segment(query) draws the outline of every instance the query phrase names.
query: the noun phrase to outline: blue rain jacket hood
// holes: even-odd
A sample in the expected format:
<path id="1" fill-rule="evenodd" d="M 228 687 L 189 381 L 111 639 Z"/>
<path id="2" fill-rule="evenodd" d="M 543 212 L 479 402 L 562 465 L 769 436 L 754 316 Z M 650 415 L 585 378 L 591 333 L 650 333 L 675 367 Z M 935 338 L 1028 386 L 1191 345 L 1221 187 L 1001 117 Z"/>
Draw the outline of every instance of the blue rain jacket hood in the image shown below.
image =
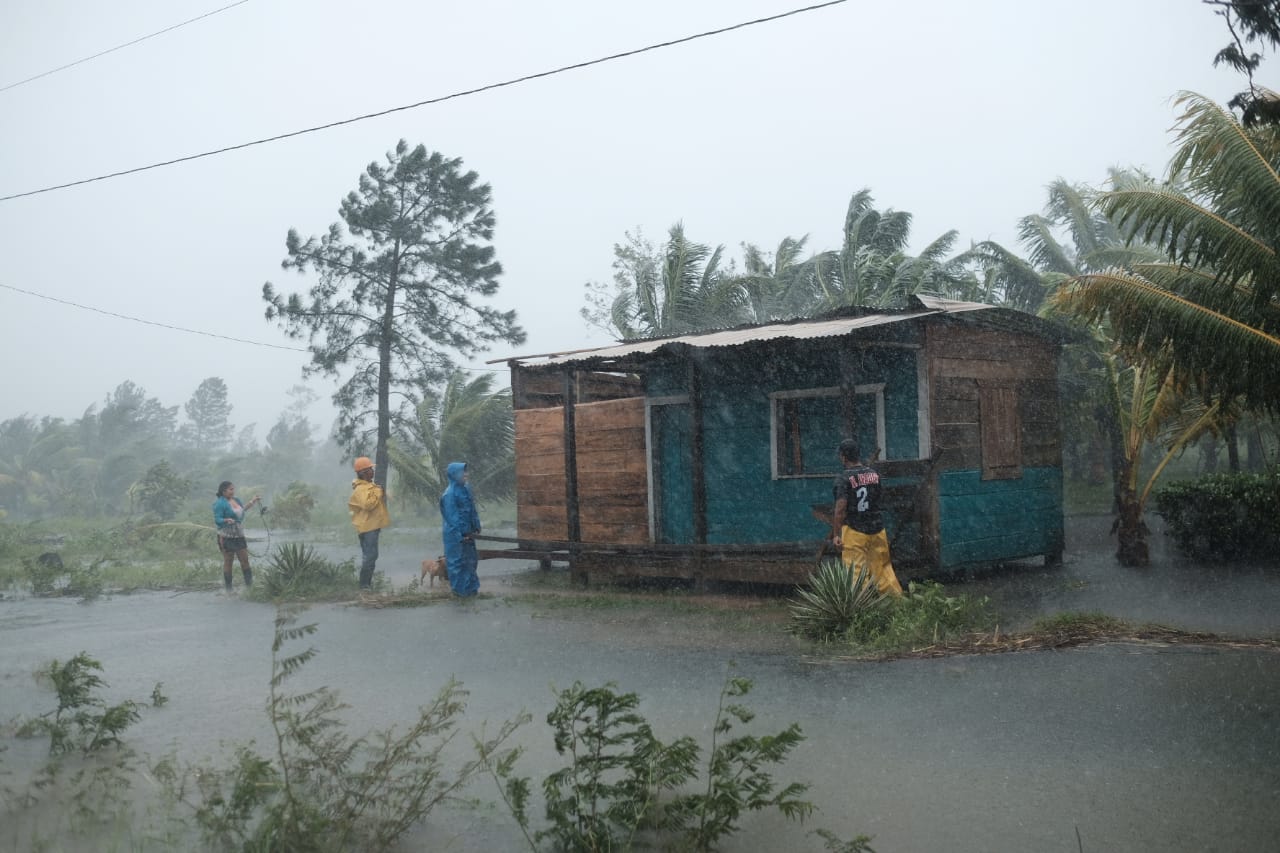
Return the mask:
<path id="1" fill-rule="evenodd" d="M 441 496 L 439 504 L 443 523 L 442 535 L 446 546 L 453 542 L 459 542 L 463 537 L 480 531 L 481 523 L 469 485 L 463 482 L 463 475 L 467 467 L 466 462 L 452 462 L 447 466 L 448 486 Z"/>

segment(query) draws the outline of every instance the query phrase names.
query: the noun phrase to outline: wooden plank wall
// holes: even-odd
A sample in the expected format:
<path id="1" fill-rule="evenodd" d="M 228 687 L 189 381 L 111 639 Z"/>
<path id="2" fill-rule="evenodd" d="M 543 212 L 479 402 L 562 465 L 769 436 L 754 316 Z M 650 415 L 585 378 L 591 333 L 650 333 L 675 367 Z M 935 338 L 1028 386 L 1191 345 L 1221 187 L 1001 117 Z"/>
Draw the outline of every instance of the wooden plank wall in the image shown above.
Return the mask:
<path id="1" fill-rule="evenodd" d="M 576 408 L 579 508 L 582 542 L 643 544 L 648 542 L 648 504 L 643 397 L 577 404 Z M 562 407 L 515 410 L 515 444 L 517 491 L 517 538 L 533 540 L 566 540 L 567 524 L 564 465 L 564 415 Z"/>
<path id="2" fill-rule="evenodd" d="M 978 329 L 961 329 L 938 326 L 929 330 L 930 370 L 933 399 L 932 412 L 935 443 L 946 450 L 941 466 L 946 469 L 982 469 L 979 382 L 1008 382 L 1017 392 L 1023 467 L 1061 467 L 1061 443 L 1057 388 L 1056 347 L 1032 337 Z"/>
<path id="3" fill-rule="evenodd" d="M 938 568 L 946 569 L 970 563 L 994 562 L 1041 554 L 1051 561 L 1060 555 L 1062 542 L 1061 474 L 1062 458 L 1057 383 L 1057 346 L 1037 338 L 1008 332 L 938 325 L 930 329 L 928 345 L 934 443 L 942 450 L 936 495 Z M 996 415 L 986 426 L 987 455 L 984 459 L 984 395 L 988 415 Z M 1016 436 L 991 434 L 1010 427 L 1017 421 Z M 1016 401 L 1016 410 L 1000 409 Z"/>

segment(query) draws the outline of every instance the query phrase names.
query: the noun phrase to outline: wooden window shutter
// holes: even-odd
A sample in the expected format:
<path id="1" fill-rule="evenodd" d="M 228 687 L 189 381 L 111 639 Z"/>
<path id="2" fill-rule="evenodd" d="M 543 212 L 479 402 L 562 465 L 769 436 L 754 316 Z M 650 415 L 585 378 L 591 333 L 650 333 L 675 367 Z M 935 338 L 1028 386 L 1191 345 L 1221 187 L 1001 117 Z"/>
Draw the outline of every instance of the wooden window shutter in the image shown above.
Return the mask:
<path id="1" fill-rule="evenodd" d="M 982 480 L 1022 478 L 1021 428 L 1019 413 L 1017 388 L 1011 383 L 986 382 L 979 380 L 979 393 L 982 467 Z"/>

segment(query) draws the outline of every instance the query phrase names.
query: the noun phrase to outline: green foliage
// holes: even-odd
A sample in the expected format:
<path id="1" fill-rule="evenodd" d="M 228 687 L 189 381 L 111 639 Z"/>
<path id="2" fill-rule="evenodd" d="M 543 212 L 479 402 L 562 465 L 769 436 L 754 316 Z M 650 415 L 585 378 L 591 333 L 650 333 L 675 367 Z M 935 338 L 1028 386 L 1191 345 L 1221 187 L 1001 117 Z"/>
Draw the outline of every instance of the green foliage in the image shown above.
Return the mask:
<path id="1" fill-rule="evenodd" d="M 342 713 L 348 708 L 328 686 L 290 695 L 284 691 L 289 681 L 316 655 L 314 647 L 288 653 L 287 647 L 315 633 L 315 624 L 296 625 L 296 611 L 282 610 L 277 613 L 272 652 L 272 674 L 267 708 L 275 738 L 273 754 L 267 757 L 244 745 L 237 750 L 235 765 L 223 771 L 166 769 L 165 776 L 176 798 L 190 806 L 207 843 L 214 847 L 288 851 L 381 851 L 393 848 L 404 833 L 442 802 L 451 798 L 481 769 L 481 761 L 468 761 L 451 773 L 444 763 L 445 752 L 465 707 L 466 692 L 451 680 L 403 733 L 390 729 L 355 738 L 347 733 Z M 515 725 L 508 725 L 485 746 L 496 753 Z M 187 785 L 194 778 L 194 791 Z"/>
<path id="2" fill-rule="evenodd" d="M 238 746 L 235 753 L 235 763 L 224 773 L 201 773 L 196 775 L 196 784 L 200 800 L 193 816 L 204 837 L 212 846 L 221 849 L 250 848 L 243 840 L 252 837 L 252 825 L 266 793 L 275 790 L 279 783 L 279 773 L 270 761 L 257 754 L 248 746 Z M 157 775 L 173 784 L 177 777 L 171 773 Z"/>
<path id="3" fill-rule="evenodd" d="M 37 557 L 22 559 L 23 573 L 34 595 L 49 595 L 55 591 L 58 581 L 62 579 L 66 573 L 63 563 L 44 560 Z"/>
<path id="4" fill-rule="evenodd" d="M 216 537 L 216 529 L 210 524 L 200 524 L 192 522 L 165 522 L 154 524 L 146 524 L 133 527 L 126 526 L 116 529 L 114 537 L 112 530 L 103 533 L 101 546 L 106 554 L 117 553 L 121 550 L 141 546 L 148 553 L 170 555 L 176 551 L 195 552 L 207 550 Z"/>
<path id="5" fill-rule="evenodd" d="M 477 742 L 478 751 L 533 851 L 549 840 L 553 850 L 582 851 L 626 850 L 656 842 L 675 850 L 713 851 L 718 841 L 736 831 L 743 812 L 775 808 L 789 818 L 802 820 L 813 812 L 813 804 L 800 799 L 809 786 L 795 782 L 778 788 L 766 766 L 781 763 L 804 736 L 795 723 L 775 735 L 730 735 L 736 724 L 750 724 L 754 715 L 745 705 L 732 701 L 748 694 L 752 681 L 730 676 L 722 687 L 706 769 L 706 788 L 696 793 L 679 793 L 680 789 L 697 779 L 700 750 L 694 738 L 685 735 L 666 745 L 656 737 L 646 719 L 636 711 L 640 701 L 634 693 L 618 694 L 613 683 L 588 689 L 579 682 L 557 694 L 556 708 L 547 716 L 557 753 L 568 757 L 571 763 L 547 776 L 542 783 L 548 827 L 532 833 L 527 809 L 531 788 L 530 779 L 514 775 L 521 749 L 497 750 Z"/>
<path id="6" fill-rule="evenodd" d="M 1163 248 L 1162 260 L 1078 275 L 1055 295 L 1056 304 L 1092 325 L 1106 317 L 1115 340 L 1131 360 L 1162 371 L 1171 367 L 1179 380 L 1200 391 L 1207 400 L 1241 398 L 1248 409 L 1276 411 L 1280 404 L 1274 377 L 1280 364 L 1280 341 L 1273 335 L 1280 265 L 1275 252 L 1280 208 L 1280 125 L 1243 126 L 1227 109 L 1195 93 L 1180 93 L 1175 103 L 1180 109 L 1175 152 L 1168 169 L 1169 182 L 1136 181 L 1120 184 L 1097 200 L 1100 210 L 1130 239 Z"/>
<path id="7" fill-rule="evenodd" d="M 882 626 L 885 620 L 889 601 L 879 591 L 875 581 L 864 568 L 860 567 L 856 576 L 839 558 L 823 560 L 804 586 L 797 588 L 796 597 L 789 606 L 791 616 L 790 631 L 799 636 L 824 642 L 843 638 L 857 625 L 863 626 L 862 633 L 868 632 L 871 626 Z"/>
<path id="8" fill-rule="evenodd" d="M 316 504 L 313 487 L 300 481 L 290 483 L 283 495 L 276 498 L 270 509 L 270 519 L 276 527 L 283 529 L 303 529 L 310 523 L 312 511 Z"/>
<path id="9" fill-rule="evenodd" d="M 715 850 L 718 840 L 737 831 L 737 823 L 743 812 L 775 808 L 789 819 L 802 821 L 814 811 L 813 803 L 800 799 L 808 790 L 808 784 L 790 783 L 778 789 L 764 766 L 782 763 L 793 748 L 804 740 L 800 727 L 795 722 L 776 735 L 729 737 L 735 724 L 749 724 L 755 716 L 746 706 L 729 700 L 747 696 L 753 683 L 747 678 L 729 677 L 721 690 L 707 770 L 707 786 L 703 793 L 678 797 L 667 810 L 671 828 L 681 833 L 681 848 L 699 851 Z"/>
<path id="10" fill-rule="evenodd" d="M 132 485 L 129 490 L 130 499 L 144 512 L 160 520 L 173 519 L 192 488 L 189 479 L 181 478 L 167 460 L 162 460 L 149 468 L 141 479 Z"/>
<path id="11" fill-rule="evenodd" d="M 628 848 L 637 830 L 650 818 L 660 792 L 683 783 L 692 777 L 698 748 L 691 738 L 681 738 L 668 747 L 658 740 L 643 717 L 635 712 L 640 700 L 634 693 L 616 695 L 611 684 L 593 690 L 578 683 L 559 694 L 555 709 L 546 717 L 553 730 L 556 754 L 569 756 L 571 764 L 550 774 L 542 784 L 550 827 L 537 833 L 535 839 L 551 838 L 560 850 L 607 850 Z"/>
<path id="12" fill-rule="evenodd" d="M 291 337 L 309 340 L 312 358 L 308 371 L 334 376 L 350 373 L 333 397 L 339 411 L 336 434 L 348 451 L 366 447 L 370 433 L 376 435 L 374 456 L 380 485 L 384 485 L 391 417 L 411 417 L 413 406 L 450 374 L 452 352 L 470 358 L 498 340 L 517 345 L 526 338 L 513 313 L 485 304 L 498 292 L 501 270 L 492 243 L 495 221 L 490 187 L 474 172 L 462 170 L 462 161 L 400 141 L 383 163 L 369 163 L 354 190 L 341 203 L 342 224 L 333 224 L 323 236 L 305 239 L 290 229 L 284 268 L 314 275 L 315 283 L 305 294 L 279 294 L 269 282 L 262 287 L 267 317 L 280 323 Z M 392 410 L 391 395 L 404 401 L 404 408 Z"/>
<path id="13" fill-rule="evenodd" d="M 273 600 L 320 600 L 348 597 L 356 586 L 357 578 L 356 569 L 353 559 L 337 563 L 318 555 L 310 545 L 290 542 L 278 547 L 265 568 L 259 571 L 258 580 L 250 594 L 254 597 L 263 597 Z"/>
<path id="14" fill-rule="evenodd" d="M 1274 50 L 1280 47 L 1280 5 L 1274 0 L 1216 0 L 1211 5 L 1216 7 L 1213 13 L 1224 18 L 1231 39 L 1214 57 L 1212 66 L 1226 65 L 1247 76 L 1249 88 L 1234 95 L 1227 105 L 1239 111 L 1245 127 L 1260 124 L 1280 125 L 1280 99 L 1273 92 L 1255 83 L 1254 74 L 1261 64 L 1263 54 L 1246 50 L 1245 45 L 1259 43 L 1263 47 L 1268 45 Z"/>
<path id="15" fill-rule="evenodd" d="M 1157 513 L 1165 520 L 1168 532 L 1183 552 L 1198 559 L 1221 560 L 1273 558 L 1280 549 L 1280 515 L 1277 511 L 1277 497 L 1280 493 L 1280 467 L 1261 474 L 1213 474 L 1193 480 L 1171 483 L 1157 488 L 1153 494 Z"/>
<path id="16" fill-rule="evenodd" d="M 183 558 L 184 553 L 210 555 L 213 533 L 211 526 L 183 522 L 170 522 L 148 525 L 103 525 L 101 521 L 63 520 L 54 527 L 51 521 L 18 526 L 0 524 L 0 551 L 7 549 L 8 555 L 0 554 L 0 587 L 28 587 L 34 595 L 78 596 L 89 601 L 109 590 L 129 590 L 141 588 L 193 588 L 204 586 L 210 575 L 192 561 Z M 56 541 L 56 551 L 40 551 Z"/>
<path id="17" fill-rule="evenodd" d="M 874 582 L 864 570 L 855 575 L 838 560 L 825 560 L 811 577 L 807 586 L 797 589 L 797 597 L 790 602 L 791 622 L 788 630 L 802 637 L 825 642 L 836 641 L 885 650 L 904 649 L 937 643 L 958 635 L 983 630 L 993 622 L 986 598 L 974 599 L 964 594 L 950 596 L 941 584 L 930 581 L 909 583 L 907 594 L 900 598 L 881 595 Z"/>
<path id="18" fill-rule="evenodd" d="M 74 562 L 68 567 L 58 552 L 45 552 L 33 558 L 24 558 L 21 562 L 23 576 L 30 586 L 33 596 L 77 596 L 86 601 L 98 598 L 104 590 L 104 582 L 96 564 L 87 566 Z"/>
<path id="19" fill-rule="evenodd" d="M 933 581 L 920 582 L 911 582 L 908 586 L 908 595 L 892 602 L 887 622 L 879 631 L 856 637 L 855 641 L 867 642 L 886 649 L 900 649 L 931 645 L 965 634 L 987 629 L 994 621 L 988 608 L 989 600 L 985 597 L 975 599 L 966 594 L 949 595 L 945 586 Z"/>
<path id="20" fill-rule="evenodd" d="M 438 499 L 448 485 L 446 466 L 453 461 L 467 461 L 471 487 L 478 501 L 488 502 L 497 499 L 513 497 L 515 488 L 514 419 L 509 388 L 493 392 L 493 377 L 486 373 L 471 379 L 459 370 L 448 378 L 441 393 L 429 392 L 417 408 L 416 418 L 400 423 L 389 453 L 398 478 L 396 493 L 414 499 L 438 518 Z"/>
<path id="21" fill-rule="evenodd" d="M 98 674 L 103 666 L 84 651 L 64 663 L 57 660 L 52 661 L 43 673 L 50 681 L 57 695 L 57 709 L 22 725 L 21 732 L 26 735 L 45 734 L 50 737 L 49 754 L 60 755 L 75 752 L 86 754 L 97 752 L 109 746 L 121 747 L 121 734 L 139 719 L 137 703 L 130 700 L 114 705 L 108 705 L 96 693 L 107 684 Z"/>
<path id="22" fill-rule="evenodd" d="M 682 223 L 677 222 L 670 228 L 667 241 L 657 248 L 639 232 L 626 234 L 627 244 L 615 244 L 614 279 L 612 287 L 597 282 L 586 285 L 588 307 L 581 309 L 581 315 L 590 323 L 624 338 L 655 337 L 736 325 L 747 318 L 745 292 L 735 279 L 727 274 L 722 266 L 723 247 L 697 243 L 686 237 Z"/>
<path id="23" fill-rule="evenodd" d="M 926 293 L 965 299 L 979 283 L 963 266 L 963 257 L 944 259 L 957 237 L 957 231 L 948 231 L 936 238 L 915 258 L 908 254 L 912 213 L 890 209 L 875 209 L 870 189 L 865 188 L 851 195 L 846 212 L 841 249 L 816 254 L 812 262 L 813 289 L 817 303 L 811 311 L 856 306 L 890 307 L 902 304 L 911 294 Z"/>
<path id="24" fill-rule="evenodd" d="M 209 377 L 202 381 L 183 408 L 189 422 L 179 432 L 179 436 L 201 453 L 217 452 L 228 444 L 233 428 L 228 421 L 232 407 L 228 401 L 228 388 L 220 377 Z"/>
<path id="25" fill-rule="evenodd" d="M 817 829 L 812 833 L 824 839 L 824 849 L 833 853 L 875 853 L 874 849 L 870 847 L 871 836 L 858 836 L 849 841 L 841 839 L 826 829 Z"/>
<path id="26" fill-rule="evenodd" d="M 106 586 L 104 578 L 98 566 L 76 566 L 69 572 L 66 586 L 62 589 L 62 594 L 79 597 L 82 602 L 92 601 L 102 596 Z"/>

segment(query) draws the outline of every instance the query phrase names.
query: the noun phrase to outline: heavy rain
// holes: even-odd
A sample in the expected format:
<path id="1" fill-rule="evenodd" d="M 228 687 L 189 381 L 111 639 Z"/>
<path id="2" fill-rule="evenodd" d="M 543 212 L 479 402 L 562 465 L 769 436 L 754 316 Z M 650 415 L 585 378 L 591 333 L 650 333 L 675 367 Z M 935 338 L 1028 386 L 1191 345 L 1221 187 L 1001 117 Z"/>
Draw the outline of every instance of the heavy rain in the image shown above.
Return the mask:
<path id="1" fill-rule="evenodd" d="M 604 7 L 583 3 L 366 4 L 130 0 L 110 8 L 67 2 L 0 10 L 0 112 L 11 129 L 0 161 L 6 385 L 0 423 L 0 850 L 181 850 L 1268 851 L 1280 836 L 1280 422 L 1280 267 L 1280 101 L 1272 87 L 1280 5 L 1233 0 L 1077 4 L 1070 15 L 1008 1 L 875 8 L 849 1 Z"/>

